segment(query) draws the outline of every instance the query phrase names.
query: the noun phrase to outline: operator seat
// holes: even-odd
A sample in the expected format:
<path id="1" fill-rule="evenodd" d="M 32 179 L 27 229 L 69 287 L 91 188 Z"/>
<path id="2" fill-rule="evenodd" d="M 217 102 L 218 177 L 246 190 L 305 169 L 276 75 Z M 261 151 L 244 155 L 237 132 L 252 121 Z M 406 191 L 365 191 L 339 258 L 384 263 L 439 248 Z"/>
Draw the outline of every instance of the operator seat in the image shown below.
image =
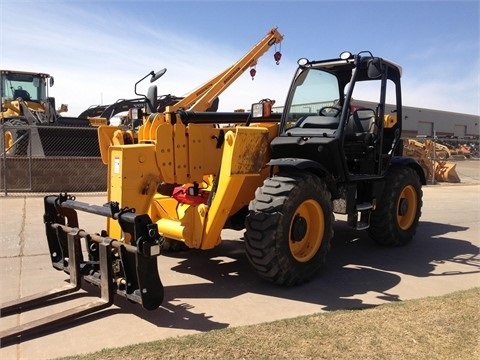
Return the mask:
<path id="1" fill-rule="evenodd" d="M 347 123 L 345 130 L 345 139 L 349 141 L 354 141 L 359 142 L 370 143 L 374 140 L 377 130 L 375 119 L 375 112 L 371 109 L 358 109 L 351 115 Z"/>
<path id="2" fill-rule="evenodd" d="M 32 98 L 30 98 L 30 94 L 25 90 L 21 89 L 17 89 L 15 90 L 14 91 L 14 99 L 21 98 L 26 101 L 28 101 Z"/>
<path id="3" fill-rule="evenodd" d="M 357 109 L 349 118 L 345 128 L 344 145 L 344 150 L 348 169 L 351 174 L 372 174 L 376 173 L 375 163 L 375 147 L 376 137 L 378 129 L 375 120 L 376 119 L 375 112 L 371 109 Z"/>

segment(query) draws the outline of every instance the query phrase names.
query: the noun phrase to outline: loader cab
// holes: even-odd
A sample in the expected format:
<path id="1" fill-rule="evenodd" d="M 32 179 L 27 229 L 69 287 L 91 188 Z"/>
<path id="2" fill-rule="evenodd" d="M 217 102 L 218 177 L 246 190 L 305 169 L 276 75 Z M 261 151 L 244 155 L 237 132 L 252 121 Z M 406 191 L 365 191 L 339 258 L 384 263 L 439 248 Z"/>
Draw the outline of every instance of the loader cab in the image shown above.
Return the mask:
<path id="1" fill-rule="evenodd" d="M 53 77 L 47 74 L 5 70 L 0 70 L 0 88 L 2 103 L 6 100 L 17 100 L 19 97 L 25 101 L 30 101 L 39 103 L 48 101 L 48 87 L 53 85 Z"/>
<path id="2" fill-rule="evenodd" d="M 324 173 L 331 174 L 336 181 L 346 181 L 356 178 L 374 177 L 383 176 L 393 155 L 398 153 L 401 129 L 400 67 L 386 60 L 373 56 L 370 52 L 363 52 L 356 55 L 344 53 L 337 59 L 314 61 L 300 59 L 298 68 L 289 91 L 282 117 L 279 136 L 271 142 L 272 156 L 272 164 L 278 165 L 294 159 L 298 167 L 312 167 Z M 388 111 L 385 106 L 387 99 L 390 104 Z"/>

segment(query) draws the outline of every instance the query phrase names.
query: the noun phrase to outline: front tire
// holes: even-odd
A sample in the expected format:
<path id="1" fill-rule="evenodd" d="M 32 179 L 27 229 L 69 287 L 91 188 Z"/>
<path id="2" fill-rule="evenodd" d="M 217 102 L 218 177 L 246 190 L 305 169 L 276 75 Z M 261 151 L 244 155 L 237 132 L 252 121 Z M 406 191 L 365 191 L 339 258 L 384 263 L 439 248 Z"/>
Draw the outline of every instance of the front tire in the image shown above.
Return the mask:
<path id="1" fill-rule="evenodd" d="M 292 286 L 303 283 L 310 279 L 323 265 L 330 246 L 330 241 L 333 235 L 333 215 L 330 195 L 324 182 L 312 174 L 282 173 L 270 178 L 266 179 L 263 186 L 256 191 L 255 199 L 250 202 L 246 225 L 245 242 L 247 258 L 261 277 L 273 283 Z"/>
<path id="2" fill-rule="evenodd" d="M 162 252 L 175 253 L 186 251 L 190 249 L 184 242 L 169 238 L 165 238 L 161 246 L 161 248 Z"/>
<path id="3" fill-rule="evenodd" d="M 4 153 L 4 152 L 8 155 L 27 155 L 28 151 L 29 131 L 27 128 L 28 124 L 20 119 L 8 119 L 4 121 L 3 133 L 1 134 L 0 145 L 0 154 Z"/>
<path id="4" fill-rule="evenodd" d="M 371 213 L 370 226 L 368 231 L 372 239 L 377 243 L 381 245 L 394 246 L 399 246 L 404 245 L 411 241 L 415 233 L 421 215 L 422 199 L 422 192 L 420 179 L 416 173 L 412 168 L 405 166 L 393 166 L 389 169 L 385 179 L 385 185 L 383 193 L 377 203 L 376 210 Z"/>

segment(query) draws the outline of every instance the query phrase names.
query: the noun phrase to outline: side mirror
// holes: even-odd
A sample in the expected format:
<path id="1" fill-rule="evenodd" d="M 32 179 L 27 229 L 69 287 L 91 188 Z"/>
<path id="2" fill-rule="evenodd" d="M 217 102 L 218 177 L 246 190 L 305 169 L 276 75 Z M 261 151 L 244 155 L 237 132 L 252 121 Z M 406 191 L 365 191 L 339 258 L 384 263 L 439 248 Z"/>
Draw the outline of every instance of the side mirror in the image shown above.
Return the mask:
<path id="1" fill-rule="evenodd" d="M 159 71 L 153 74 L 150 80 L 150 83 L 152 83 L 159 79 L 161 77 L 166 73 L 167 69 L 165 68 L 164 68 Z"/>
<path id="2" fill-rule="evenodd" d="M 136 89 L 138 84 L 149 76 L 151 76 L 150 83 L 152 83 L 157 80 L 166 73 L 166 68 L 163 69 L 155 73 L 156 72 L 152 71 L 136 82 L 134 86 L 134 93 L 139 96 L 145 96 L 142 94 L 137 93 L 137 89 Z"/>
<path id="3" fill-rule="evenodd" d="M 54 84 L 54 78 L 52 77 L 50 77 L 49 81 L 49 85 L 51 88 Z"/>
<path id="4" fill-rule="evenodd" d="M 376 79 L 381 77 L 383 73 L 383 68 L 384 68 L 382 59 L 380 58 L 373 58 L 368 61 L 368 63 L 367 74 L 370 79 Z"/>

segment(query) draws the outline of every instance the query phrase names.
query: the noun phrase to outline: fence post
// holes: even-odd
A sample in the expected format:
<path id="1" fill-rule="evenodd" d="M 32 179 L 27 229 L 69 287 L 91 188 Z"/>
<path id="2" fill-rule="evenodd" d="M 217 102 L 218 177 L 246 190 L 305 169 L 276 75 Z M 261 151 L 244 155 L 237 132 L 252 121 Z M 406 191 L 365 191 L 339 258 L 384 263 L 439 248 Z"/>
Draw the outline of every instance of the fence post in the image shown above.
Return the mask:
<path id="1" fill-rule="evenodd" d="M 432 185 L 436 184 L 435 183 L 435 176 L 436 152 L 436 145 L 437 141 L 436 132 L 434 128 L 433 131 L 433 141 L 432 139 L 433 146 L 433 150 L 432 169 Z"/>
<path id="2" fill-rule="evenodd" d="M 8 194 L 6 180 L 7 182 L 6 169 L 6 154 L 5 147 L 6 149 L 5 138 L 5 128 L 3 123 L 1 126 L 2 130 L 1 132 L 2 140 L 1 142 L 2 146 L 2 150 L 1 148 L 2 154 L 3 163 L 2 165 L 2 169 L 3 183 L 5 196 L 9 195 Z"/>

